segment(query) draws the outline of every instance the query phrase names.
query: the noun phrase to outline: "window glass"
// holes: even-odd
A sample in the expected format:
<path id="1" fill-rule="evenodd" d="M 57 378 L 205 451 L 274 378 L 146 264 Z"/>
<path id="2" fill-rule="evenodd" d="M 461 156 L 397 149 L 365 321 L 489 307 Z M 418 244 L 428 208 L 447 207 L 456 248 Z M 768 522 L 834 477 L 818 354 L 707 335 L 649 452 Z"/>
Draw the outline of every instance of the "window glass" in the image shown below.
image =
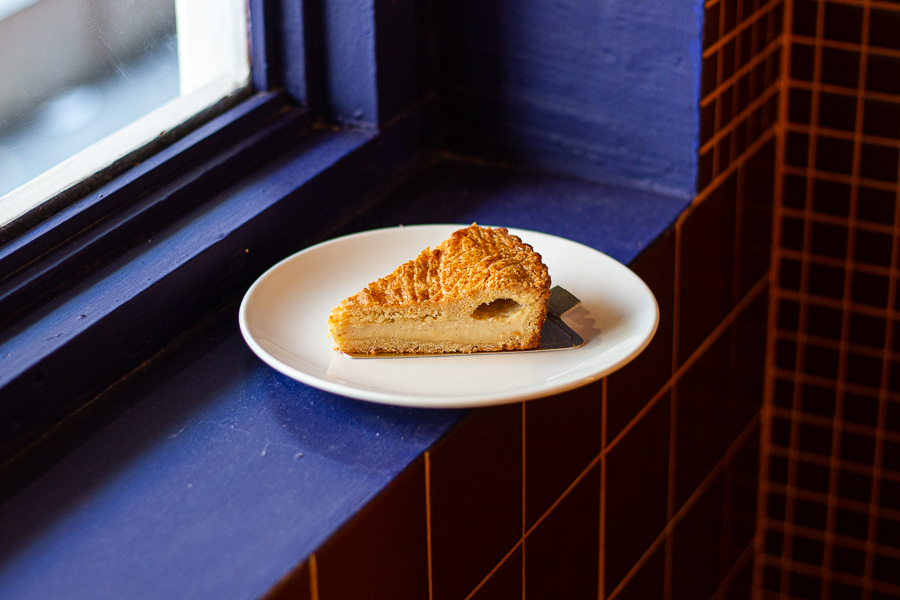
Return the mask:
<path id="1" fill-rule="evenodd" d="M 44 200 L 98 171 L 247 83 L 249 75 L 245 3 L 241 0 L 0 0 L 0 227 Z"/>

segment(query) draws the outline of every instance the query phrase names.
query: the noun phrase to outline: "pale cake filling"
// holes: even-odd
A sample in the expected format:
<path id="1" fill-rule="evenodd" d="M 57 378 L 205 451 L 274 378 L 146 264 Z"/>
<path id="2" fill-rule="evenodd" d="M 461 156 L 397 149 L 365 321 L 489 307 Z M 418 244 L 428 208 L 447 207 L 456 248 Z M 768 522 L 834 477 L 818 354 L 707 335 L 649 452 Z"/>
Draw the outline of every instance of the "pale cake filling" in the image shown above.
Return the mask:
<path id="1" fill-rule="evenodd" d="M 413 318 L 397 317 L 385 322 L 352 323 L 338 333 L 338 337 L 344 340 L 356 340 L 389 339 L 414 342 L 440 342 L 470 344 L 498 344 L 524 335 L 531 312 L 513 300 L 501 299 L 488 304 L 482 304 L 469 316 L 448 319 L 427 317 L 423 318 Z"/>

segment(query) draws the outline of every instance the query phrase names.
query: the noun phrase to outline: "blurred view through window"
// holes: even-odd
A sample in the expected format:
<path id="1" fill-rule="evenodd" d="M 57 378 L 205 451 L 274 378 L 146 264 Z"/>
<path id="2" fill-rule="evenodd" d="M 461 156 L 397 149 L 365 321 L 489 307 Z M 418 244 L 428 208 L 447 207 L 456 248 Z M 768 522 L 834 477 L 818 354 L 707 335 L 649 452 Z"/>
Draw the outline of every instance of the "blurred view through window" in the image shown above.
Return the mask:
<path id="1" fill-rule="evenodd" d="M 245 84 L 249 76 L 245 5 L 243 0 L 0 0 L 0 225 L 7 223 L 43 199 L 49 198 L 149 141 Z M 30 181 L 41 175 L 52 181 Z"/>

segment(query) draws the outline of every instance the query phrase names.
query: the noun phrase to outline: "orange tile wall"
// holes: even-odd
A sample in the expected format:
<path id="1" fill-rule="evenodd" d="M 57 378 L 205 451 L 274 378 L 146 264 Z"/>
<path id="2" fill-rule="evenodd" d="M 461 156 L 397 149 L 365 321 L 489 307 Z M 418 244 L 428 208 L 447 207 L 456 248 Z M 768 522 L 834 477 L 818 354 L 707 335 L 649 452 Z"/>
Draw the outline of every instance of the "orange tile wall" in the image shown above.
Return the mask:
<path id="1" fill-rule="evenodd" d="M 777 179 L 767 371 L 754 594 L 758 598 L 873 599 L 900 598 L 900 338 L 897 332 L 898 212 L 900 149 L 900 2 L 852 0 L 787 0 L 778 129 Z"/>

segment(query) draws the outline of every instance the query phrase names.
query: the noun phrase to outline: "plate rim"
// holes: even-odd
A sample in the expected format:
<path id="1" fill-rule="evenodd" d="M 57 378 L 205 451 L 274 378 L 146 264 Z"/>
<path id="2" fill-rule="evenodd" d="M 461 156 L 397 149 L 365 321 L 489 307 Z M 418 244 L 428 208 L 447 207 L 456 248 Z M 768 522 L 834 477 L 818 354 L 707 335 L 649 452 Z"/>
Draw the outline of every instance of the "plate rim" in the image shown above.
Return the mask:
<path id="1" fill-rule="evenodd" d="M 240 304 L 238 317 L 240 330 L 245 342 L 259 359 L 272 368 L 286 376 L 320 390 L 353 399 L 387 405 L 420 408 L 473 408 L 519 402 L 555 395 L 578 388 L 606 377 L 634 360 L 650 343 L 658 330 L 660 317 L 658 301 L 646 282 L 625 264 L 594 248 L 573 240 L 544 232 L 508 227 L 509 232 L 518 236 L 533 234 L 555 238 L 566 243 L 578 245 L 611 261 L 619 268 L 625 269 L 642 287 L 654 304 L 654 321 L 650 331 L 632 351 L 588 377 L 564 380 L 557 384 L 533 384 L 526 387 L 476 395 L 431 397 L 425 398 L 402 392 L 389 392 L 366 389 L 320 378 L 286 364 L 274 357 L 260 345 L 250 332 L 247 317 L 248 306 L 255 291 L 263 282 L 285 264 L 304 254 L 310 253 L 323 247 L 341 243 L 347 240 L 395 231 L 416 229 L 465 228 L 465 224 L 437 224 L 406 225 L 377 228 L 349 234 L 323 241 L 298 251 L 278 261 L 258 277 L 246 291 Z M 396 360 L 416 360 L 404 356 Z M 440 360 L 453 360 L 453 357 L 441 357 Z"/>

